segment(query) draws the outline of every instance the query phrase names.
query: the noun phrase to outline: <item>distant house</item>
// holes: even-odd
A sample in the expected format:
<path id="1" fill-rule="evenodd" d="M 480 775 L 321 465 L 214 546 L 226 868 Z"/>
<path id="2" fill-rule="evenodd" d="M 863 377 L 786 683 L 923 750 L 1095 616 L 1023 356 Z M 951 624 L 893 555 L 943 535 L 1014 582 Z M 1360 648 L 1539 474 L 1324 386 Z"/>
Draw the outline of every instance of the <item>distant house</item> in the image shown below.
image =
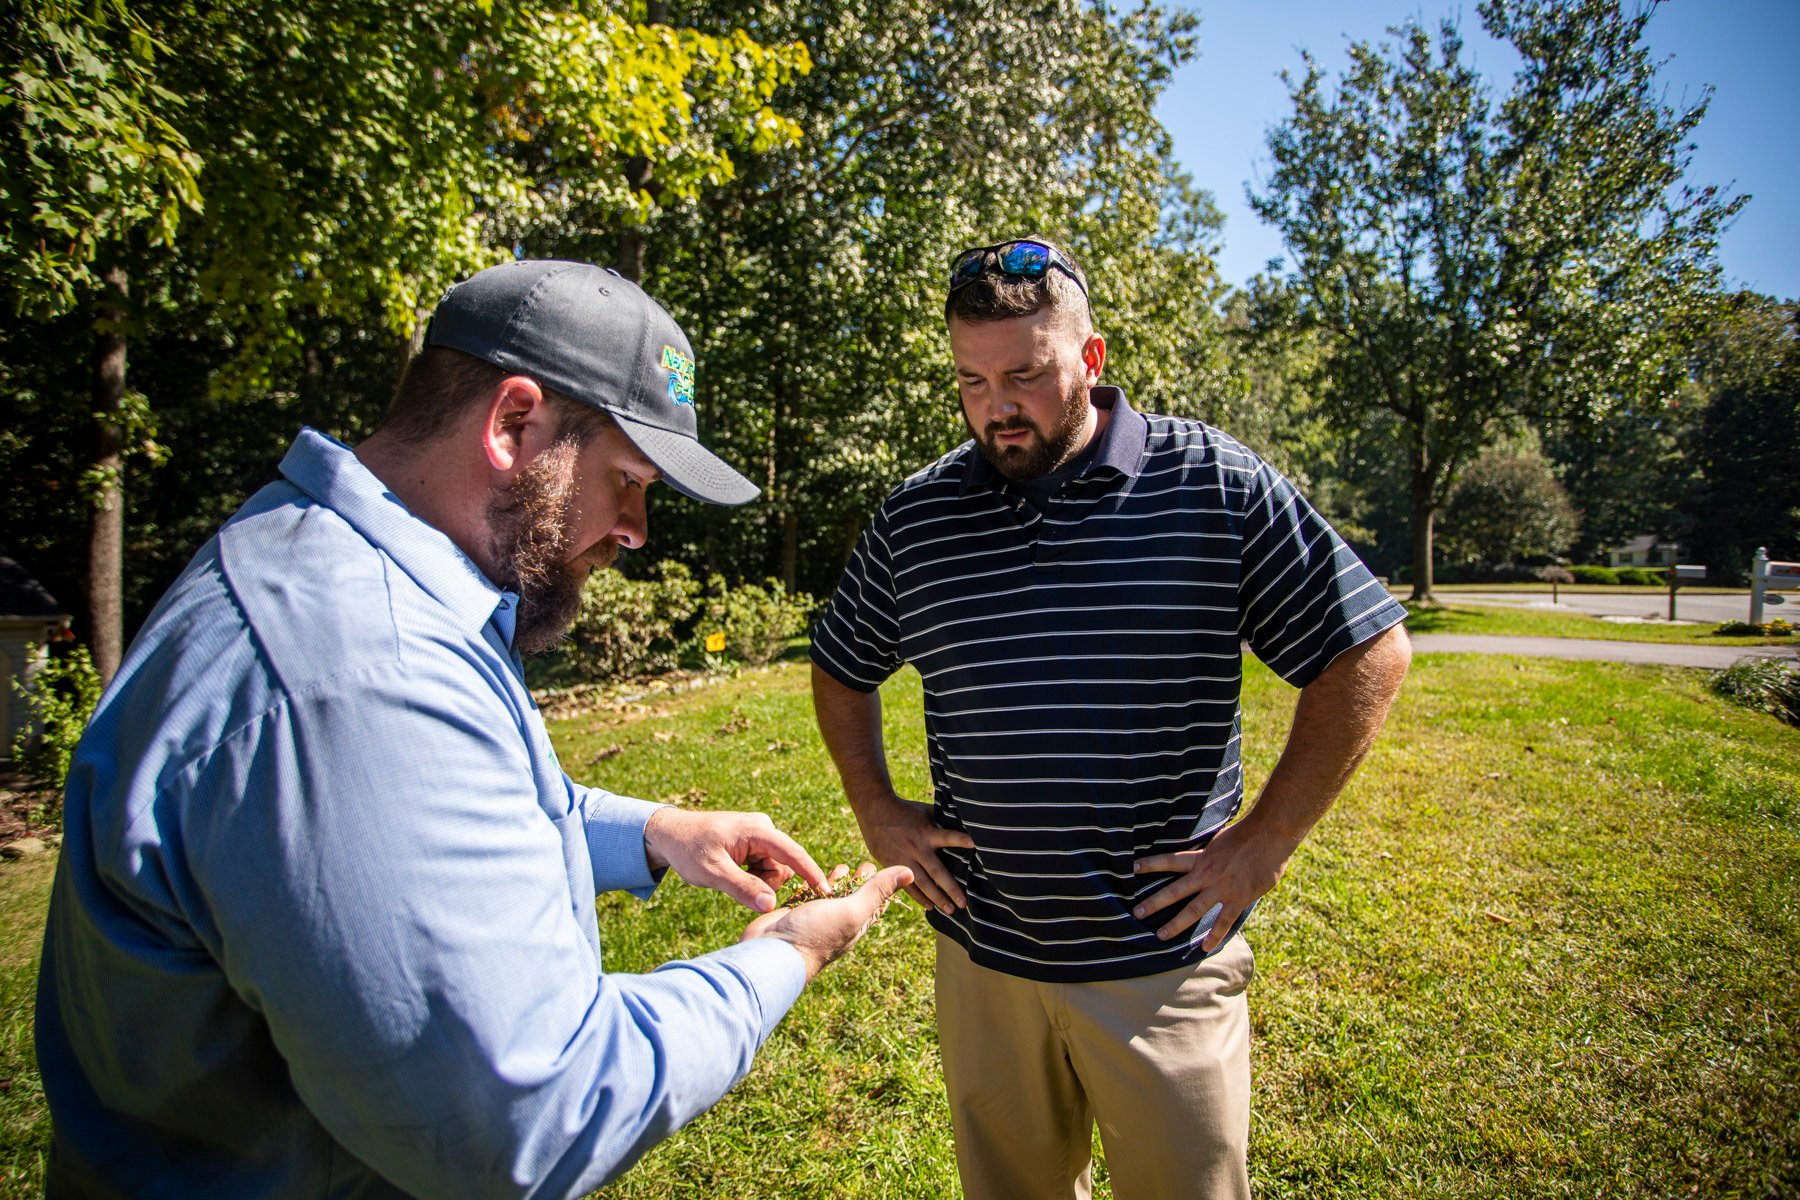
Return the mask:
<path id="1" fill-rule="evenodd" d="M 28 726 L 31 716 L 18 695 L 13 682 L 28 683 L 47 659 L 46 643 L 63 631 L 70 619 L 47 590 L 13 559 L 0 550 L 0 760 L 8 759 L 16 736 Z"/>
<path id="2" fill-rule="evenodd" d="M 1610 567 L 1665 567 L 1680 562 L 1682 550 L 1678 543 L 1658 540 L 1654 535 L 1645 534 L 1633 537 L 1619 544 L 1605 549 Z"/>

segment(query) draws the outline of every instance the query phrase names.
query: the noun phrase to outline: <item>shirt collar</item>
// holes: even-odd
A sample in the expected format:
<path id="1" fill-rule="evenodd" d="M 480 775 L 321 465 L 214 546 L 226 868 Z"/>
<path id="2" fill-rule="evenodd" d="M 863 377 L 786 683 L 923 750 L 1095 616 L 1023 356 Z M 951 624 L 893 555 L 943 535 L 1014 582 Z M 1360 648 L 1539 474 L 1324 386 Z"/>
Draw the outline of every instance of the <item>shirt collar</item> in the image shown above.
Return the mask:
<path id="1" fill-rule="evenodd" d="M 361 463 L 346 444 L 310 428 L 303 428 L 281 463 L 281 474 L 304 494 L 343 518 L 366 539 L 393 560 L 423 590 L 444 605 L 469 635 L 474 637 L 491 619 L 510 646 L 517 609 L 517 596 L 494 585 L 446 534 L 416 516 Z"/>
<path id="2" fill-rule="evenodd" d="M 1085 477 L 1104 470 L 1129 478 L 1137 475 L 1141 469 L 1147 437 L 1147 421 L 1131 407 L 1122 389 L 1116 386 L 1104 385 L 1090 389 L 1089 400 L 1097 408 L 1109 410 L 1111 414 L 1094 453 L 1079 476 Z M 960 492 L 964 495 L 977 488 L 1000 489 L 1007 481 L 974 444 L 963 473 Z"/>

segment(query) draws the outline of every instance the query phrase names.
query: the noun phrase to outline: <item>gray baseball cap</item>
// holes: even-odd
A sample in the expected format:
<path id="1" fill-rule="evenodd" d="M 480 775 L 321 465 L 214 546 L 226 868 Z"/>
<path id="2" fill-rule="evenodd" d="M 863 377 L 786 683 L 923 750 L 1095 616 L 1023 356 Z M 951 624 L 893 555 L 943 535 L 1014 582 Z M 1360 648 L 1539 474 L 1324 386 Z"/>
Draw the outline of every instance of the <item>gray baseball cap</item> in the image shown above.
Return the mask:
<path id="1" fill-rule="evenodd" d="M 702 502 L 739 506 L 757 497 L 760 489 L 698 443 L 693 358 L 686 336 L 668 313 L 638 286 L 615 272 L 582 262 L 525 259 L 488 268 L 451 288 L 440 301 L 425 334 L 426 343 L 463 351 L 507 370 L 520 372 L 573 399 L 608 412 L 675 490 Z"/>

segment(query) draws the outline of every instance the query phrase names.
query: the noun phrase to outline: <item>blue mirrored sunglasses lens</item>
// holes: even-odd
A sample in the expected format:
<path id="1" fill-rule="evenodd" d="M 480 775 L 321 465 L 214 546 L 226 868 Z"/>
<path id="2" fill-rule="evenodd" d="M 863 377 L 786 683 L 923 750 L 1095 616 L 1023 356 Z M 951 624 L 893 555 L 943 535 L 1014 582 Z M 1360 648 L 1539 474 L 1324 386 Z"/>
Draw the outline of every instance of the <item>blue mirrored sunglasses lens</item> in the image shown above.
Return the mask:
<path id="1" fill-rule="evenodd" d="M 1050 261 L 1050 251 L 1048 247 L 1032 242 L 1016 242 L 1005 248 L 1000 255 L 1000 269 L 1009 275 L 1033 279 L 1040 278 L 1048 268 Z"/>
<path id="2" fill-rule="evenodd" d="M 984 266 L 985 251 L 971 251 L 966 253 L 953 264 L 950 276 L 950 285 L 952 289 L 962 286 L 972 281 L 981 274 Z"/>

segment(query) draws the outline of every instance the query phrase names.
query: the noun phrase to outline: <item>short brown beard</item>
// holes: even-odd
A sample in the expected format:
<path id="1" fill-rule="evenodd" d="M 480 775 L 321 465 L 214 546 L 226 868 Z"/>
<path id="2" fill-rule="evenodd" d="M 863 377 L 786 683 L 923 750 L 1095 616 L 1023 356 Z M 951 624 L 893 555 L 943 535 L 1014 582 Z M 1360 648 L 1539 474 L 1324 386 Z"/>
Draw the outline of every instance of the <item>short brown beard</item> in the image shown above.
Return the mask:
<path id="1" fill-rule="evenodd" d="M 513 645 L 523 655 L 535 655 L 552 649 L 562 640 L 578 616 L 586 572 L 570 564 L 570 514 L 579 493 L 576 468 L 581 443 L 572 437 L 562 437 L 518 473 L 488 505 L 490 575 L 498 585 L 519 595 Z"/>
<path id="2" fill-rule="evenodd" d="M 1067 393 L 1057 422 L 1047 436 L 1020 413 L 1009 420 L 990 422 L 979 432 L 969 423 L 970 431 L 983 455 L 1004 478 L 1018 482 L 1037 478 L 1055 469 L 1074 454 L 1085 423 L 1090 394 L 1085 383 L 1078 380 Z M 1022 447 L 995 448 L 994 439 L 999 433 L 1019 429 L 1031 430 L 1037 435 L 1035 440 Z"/>

